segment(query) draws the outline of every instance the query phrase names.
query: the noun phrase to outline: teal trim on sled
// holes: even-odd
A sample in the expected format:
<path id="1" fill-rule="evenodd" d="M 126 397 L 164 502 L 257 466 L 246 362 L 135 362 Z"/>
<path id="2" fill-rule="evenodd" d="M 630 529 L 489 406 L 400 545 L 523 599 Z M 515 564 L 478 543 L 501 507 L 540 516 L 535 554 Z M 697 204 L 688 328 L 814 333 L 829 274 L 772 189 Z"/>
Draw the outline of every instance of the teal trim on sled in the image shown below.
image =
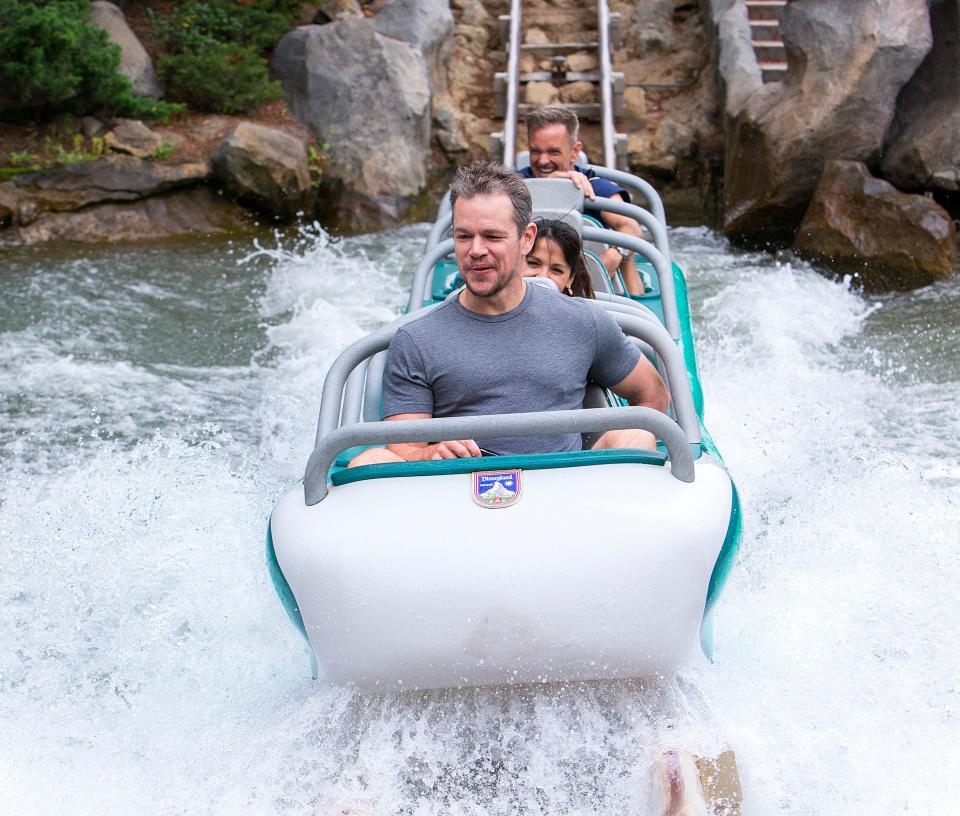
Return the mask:
<path id="1" fill-rule="evenodd" d="M 289 618 L 309 643 L 301 614 L 295 598 L 280 568 L 278 563 L 272 538 L 272 520 L 268 524 L 266 539 L 266 556 L 269 572 L 275 589 Z"/>
<path id="2" fill-rule="evenodd" d="M 681 334 L 680 343 L 691 385 L 695 408 L 702 421 L 704 414 L 704 401 L 698 368 L 694 343 L 686 282 L 682 270 L 674 262 L 673 267 L 678 315 L 680 320 Z"/>
<path id="3" fill-rule="evenodd" d="M 705 656 L 713 663 L 713 610 L 728 575 L 734 563 L 739 546 L 742 529 L 742 511 L 738 492 L 735 485 L 731 481 L 732 495 L 731 515 L 724 541 L 710 579 L 700 631 L 700 643 Z"/>
<path id="4" fill-rule="evenodd" d="M 659 451 L 645 451 L 622 449 L 609 449 L 597 451 L 575 451 L 556 453 L 543 453 L 507 456 L 476 457 L 431 461 L 403 462 L 363 465 L 354 468 L 334 471 L 331 478 L 332 485 L 338 486 L 370 479 L 458 474 L 492 470 L 519 469 L 527 470 L 564 468 L 596 465 L 628 463 L 663 466 L 667 459 L 666 454 Z"/>

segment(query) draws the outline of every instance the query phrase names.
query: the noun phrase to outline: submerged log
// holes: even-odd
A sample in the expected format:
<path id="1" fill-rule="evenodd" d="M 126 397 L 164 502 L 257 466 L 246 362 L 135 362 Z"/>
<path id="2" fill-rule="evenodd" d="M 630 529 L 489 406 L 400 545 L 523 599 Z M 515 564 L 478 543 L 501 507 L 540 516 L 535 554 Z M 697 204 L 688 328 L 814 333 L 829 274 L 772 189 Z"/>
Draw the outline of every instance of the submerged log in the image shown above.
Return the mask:
<path id="1" fill-rule="evenodd" d="M 734 751 L 728 749 L 715 758 L 697 757 L 696 762 L 705 799 L 711 805 L 714 816 L 740 816 L 743 796 L 738 768 Z"/>

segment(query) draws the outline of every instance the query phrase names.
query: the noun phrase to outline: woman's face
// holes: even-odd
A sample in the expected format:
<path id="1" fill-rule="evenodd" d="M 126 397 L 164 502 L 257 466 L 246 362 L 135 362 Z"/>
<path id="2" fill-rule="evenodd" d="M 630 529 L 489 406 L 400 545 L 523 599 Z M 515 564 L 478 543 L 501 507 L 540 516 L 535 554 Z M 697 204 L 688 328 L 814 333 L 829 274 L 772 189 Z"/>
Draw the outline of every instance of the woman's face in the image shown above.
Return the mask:
<path id="1" fill-rule="evenodd" d="M 529 276 L 548 277 L 555 282 L 561 292 L 565 292 L 572 282 L 573 272 L 566 260 L 560 247 L 552 238 L 542 238 L 537 240 L 531 253 L 525 257 L 524 266 L 524 275 Z"/>

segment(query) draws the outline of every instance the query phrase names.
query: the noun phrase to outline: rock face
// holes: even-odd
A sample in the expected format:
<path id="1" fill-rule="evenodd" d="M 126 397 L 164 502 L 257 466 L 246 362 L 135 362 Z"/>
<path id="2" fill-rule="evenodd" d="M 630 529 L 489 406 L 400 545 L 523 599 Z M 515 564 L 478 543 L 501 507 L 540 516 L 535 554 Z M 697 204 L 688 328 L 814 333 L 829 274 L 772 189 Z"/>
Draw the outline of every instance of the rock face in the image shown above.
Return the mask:
<path id="1" fill-rule="evenodd" d="M 881 166 L 885 177 L 904 189 L 926 189 L 953 192 L 960 191 L 960 3 L 956 0 L 931 0 L 931 19 L 934 43 L 932 51 L 902 92 L 898 101 L 896 117 L 888 137 L 889 141 Z"/>
<path id="2" fill-rule="evenodd" d="M 637 3 L 631 13 L 625 38 L 625 43 L 632 56 L 642 56 L 650 50 L 669 50 L 673 44 L 672 27 L 674 4 L 672 0 L 647 0 L 647 2 Z"/>
<path id="3" fill-rule="evenodd" d="M 335 217 L 360 229 L 397 219 L 426 185 L 431 113 L 426 65 L 420 51 L 403 42 L 378 34 L 366 20 L 344 20 L 322 26 L 304 26 L 287 33 L 275 49 L 272 68 L 283 84 L 290 110 L 330 147 L 321 203 Z"/>
<path id="4" fill-rule="evenodd" d="M 324 24 L 342 19 L 355 18 L 362 18 L 363 14 L 359 3 L 355 0 L 321 0 L 316 4 L 317 11 L 312 22 L 319 24 Z"/>
<path id="5" fill-rule="evenodd" d="M 763 86 L 762 73 L 759 67 L 752 42 L 753 37 L 745 5 L 739 0 L 705 0 L 706 11 L 708 18 L 707 30 L 710 35 L 715 56 L 716 72 L 724 115 L 732 120 L 738 115 L 749 98 Z"/>
<path id="6" fill-rule="evenodd" d="M 162 137 L 148 128 L 139 120 L 119 119 L 114 121 L 113 126 L 104 138 L 107 145 L 113 150 L 142 158 L 152 155 L 163 147 L 164 141 Z"/>
<path id="7" fill-rule="evenodd" d="M 17 177 L 16 181 L 0 184 L 0 245 L 31 244 L 51 240 L 90 241 L 134 240 L 187 234 L 216 232 L 245 225 L 251 220 L 242 210 L 211 191 L 204 183 L 211 173 L 208 162 L 196 161 L 170 164 L 148 161 L 128 155 L 113 155 L 93 161 L 59 167 Z"/>
<path id="8" fill-rule="evenodd" d="M 947 212 L 932 200 L 920 195 L 902 193 L 887 182 L 873 177 L 862 163 L 853 161 L 830 161 L 826 165 L 813 199 L 794 242 L 794 248 L 802 254 L 824 262 L 839 271 L 856 273 L 867 291 L 916 288 L 951 275 L 957 262 L 956 229 Z"/>
<path id="9" fill-rule="evenodd" d="M 152 61 L 140 42 L 128 25 L 122 11 L 115 4 L 102 0 L 95 0 L 91 5 L 91 23 L 106 31 L 111 41 L 121 47 L 121 60 L 119 71 L 131 81 L 134 94 L 158 98 L 162 97 L 162 90 L 157 81 Z"/>
<path id="10" fill-rule="evenodd" d="M 65 213 L 41 213 L 29 223 L 0 231 L 0 245 L 28 245 L 54 240 L 92 242 L 134 241 L 194 234 L 208 234 L 237 229 L 250 224 L 250 217 L 237 207 L 219 197 L 205 185 L 185 190 L 179 190 L 128 204 L 109 203 Z"/>
<path id="11" fill-rule="evenodd" d="M 185 162 L 173 164 L 163 164 L 125 155 L 117 155 L 18 176 L 12 185 L 20 202 L 30 202 L 29 206 L 36 211 L 66 212 L 99 203 L 133 201 L 166 192 L 175 188 L 200 184 L 210 176 L 210 165 L 205 162 Z"/>
<path id="12" fill-rule="evenodd" d="M 380 8 L 372 20 L 373 28 L 383 36 L 403 41 L 420 50 L 426 60 L 434 89 L 439 90 L 445 79 L 445 57 L 449 51 L 449 40 L 454 25 L 449 0 L 387 0 L 387 4 Z"/>
<path id="13" fill-rule="evenodd" d="M 289 220 L 308 205 L 311 195 L 311 183 L 306 145 L 301 141 L 279 130 L 247 122 L 240 122 L 217 147 L 213 157 L 213 166 L 216 179 L 230 194 L 244 204 L 272 217 Z"/>
<path id="14" fill-rule="evenodd" d="M 725 178 L 725 230 L 731 237 L 752 240 L 790 240 L 807 207 L 826 159 L 870 160 L 878 156 L 893 115 L 897 95 L 930 50 L 932 42 L 927 0 L 899 0 L 895 3 L 879 3 L 874 0 L 803 0 L 787 5 L 781 27 L 789 64 L 788 78 L 782 83 L 767 84 L 752 94 L 733 123 L 728 136 Z"/>

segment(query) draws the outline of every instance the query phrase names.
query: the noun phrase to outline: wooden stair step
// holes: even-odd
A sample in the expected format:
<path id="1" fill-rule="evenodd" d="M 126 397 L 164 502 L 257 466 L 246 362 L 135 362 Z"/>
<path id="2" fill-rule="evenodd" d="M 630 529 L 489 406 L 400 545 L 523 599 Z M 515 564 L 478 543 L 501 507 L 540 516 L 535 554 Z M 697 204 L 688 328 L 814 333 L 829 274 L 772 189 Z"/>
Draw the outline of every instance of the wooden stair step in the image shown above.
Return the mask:
<path id="1" fill-rule="evenodd" d="M 599 72 L 581 72 L 567 71 L 564 76 L 566 82 L 583 82 L 599 83 L 601 79 Z M 535 82 L 549 82 L 553 80 L 553 74 L 548 71 L 540 71 L 520 74 L 519 79 L 520 83 Z"/>
<path id="2" fill-rule="evenodd" d="M 528 53 L 547 56 L 554 55 L 558 56 L 563 55 L 569 55 L 581 51 L 596 50 L 599 46 L 599 42 L 568 42 L 564 43 L 522 44 L 520 50 L 524 53 Z"/>
<path id="3" fill-rule="evenodd" d="M 590 121 L 599 121 L 601 117 L 601 103 L 565 103 L 564 107 L 576 113 L 579 119 Z M 518 103 L 517 108 L 518 116 L 522 118 L 531 112 L 535 106 L 526 103 Z"/>
<path id="4" fill-rule="evenodd" d="M 786 52 L 785 46 L 782 42 L 754 41 L 753 46 L 758 62 L 785 62 Z"/>
<path id="5" fill-rule="evenodd" d="M 750 22 L 751 36 L 754 42 L 761 41 L 763 42 L 774 41 L 780 42 L 779 23 L 775 20 L 756 20 Z"/>
<path id="6" fill-rule="evenodd" d="M 781 81 L 787 76 L 788 64 L 786 61 L 761 61 L 757 63 L 761 71 L 762 81 L 765 83 Z"/>
<path id="7" fill-rule="evenodd" d="M 749 20 L 775 20 L 779 21 L 782 17 L 783 11 L 786 5 L 786 0 L 746 0 L 748 16 Z"/>

